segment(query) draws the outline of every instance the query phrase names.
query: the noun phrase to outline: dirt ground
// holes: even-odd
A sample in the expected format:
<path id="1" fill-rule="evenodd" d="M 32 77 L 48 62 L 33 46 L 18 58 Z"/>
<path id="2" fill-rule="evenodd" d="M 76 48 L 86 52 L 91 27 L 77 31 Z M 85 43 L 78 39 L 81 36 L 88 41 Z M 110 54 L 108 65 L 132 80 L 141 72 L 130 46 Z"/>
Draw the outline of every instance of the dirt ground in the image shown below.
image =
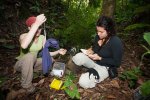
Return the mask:
<path id="1" fill-rule="evenodd" d="M 38 74 L 39 76 L 34 77 L 33 82 L 34 83 L 36 84 L 36 92 L 32 94 L 27 94 L 21 91 L 20 88 L 21 88 L 20 83 L 20 73 L 17 73 L 13 74 L 13 66 L 15 63 L 15 58 L 18 54 L 19 49 L 18 48 L 18 47 L 11 49 L 9 49 L 4 47 L 0 49 L 0 75 L 1 77 L 5 77 L 6 80 L 5 81 L 1 86 L 1 91 L 0 91 L 3 98 L 7 97 L 7 99 L 15 98 L 15 100 L 62 100 L 62 99 L 66 100 L 71 99 L 65 92 L 64 90 L 60 90 L 50 89 L 49 86 L 50 82 L 51 83 L 54 78 L 54 76 L 49 75 L 48 77 L 44 77 L 42 74 Z M 133 100 L 133 93 L 134 89 L 130 89 L 128 86 L 128 82 L 127 81 L 123 81 L 121 80 L 117 77 L 118 78 L 112 79 L 112 80 L 108 78 L 102 82 L 96 85 L 96 87 L 91 89 L 84 89 L 79 86 L 77 82 L 76 83 L 78 90 L 80 94 L 80 99 L 83 100 Z M 132 49 L 135 49 L 134 46 L 125 45 L 124 55 L 121 67 L 118 70 L 120 75 L 124 70 L 129 69 L 132 67 L 138 66 L 139 63 L 138 58 L 136 55 L 136 52 Z M 76 74 L 76 82 L 83 71 L 84 73 L 84 69 Z"/>

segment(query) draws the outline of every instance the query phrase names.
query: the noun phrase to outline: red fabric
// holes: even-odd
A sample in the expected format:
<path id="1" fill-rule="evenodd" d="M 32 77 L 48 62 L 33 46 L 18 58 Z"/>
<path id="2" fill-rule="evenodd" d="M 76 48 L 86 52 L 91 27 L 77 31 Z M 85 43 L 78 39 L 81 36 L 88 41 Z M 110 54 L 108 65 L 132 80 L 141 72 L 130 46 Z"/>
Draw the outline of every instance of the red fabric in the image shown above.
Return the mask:
<path id="1" fill-rule="evenodd" d="M 36 21 L 36 17 L 32 16 L 33 17 L 29 17 L 26 21 L 26 25 L 29 27 Z"/>

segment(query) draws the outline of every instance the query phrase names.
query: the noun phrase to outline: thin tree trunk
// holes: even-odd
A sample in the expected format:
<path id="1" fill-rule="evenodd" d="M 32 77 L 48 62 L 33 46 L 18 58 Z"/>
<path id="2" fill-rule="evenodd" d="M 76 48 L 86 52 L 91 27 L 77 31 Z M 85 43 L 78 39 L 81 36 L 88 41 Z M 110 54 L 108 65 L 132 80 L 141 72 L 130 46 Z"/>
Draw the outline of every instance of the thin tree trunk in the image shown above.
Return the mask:
<path id="1" fill-rule="evenodd" d="M 113 16 L 115 11 L 116 1 L 117 0 L 103 0 L 102 8 L 102 12 L 101 15 L 107 16 L 113 18 L 115 16 Z"/>

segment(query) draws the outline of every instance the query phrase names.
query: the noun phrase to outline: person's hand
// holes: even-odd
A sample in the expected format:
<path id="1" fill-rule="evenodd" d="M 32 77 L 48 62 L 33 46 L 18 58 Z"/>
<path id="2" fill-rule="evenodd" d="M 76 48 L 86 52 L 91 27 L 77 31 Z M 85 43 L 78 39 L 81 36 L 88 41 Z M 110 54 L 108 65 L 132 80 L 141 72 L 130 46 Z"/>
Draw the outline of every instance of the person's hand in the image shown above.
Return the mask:
<path id="1" fill-rule="evenodd" d="M 59 54 L 64 55 L 66 54 L 67 50 L 65 49 L 59 49 L 58 52 Z"/>
<path id="2" fill-rule="evenodd" d="M 93 60 L 101 60 L 103 58 L 101 57 L 97 54 L 89 54 L 88 56 Z"/>
<path id="3" fill-rule="evenodd" d="M 98 41 L 98 45 L 101 46 L 102 46 L 103 42 L 104 44 L 105 39 L 102 39 Z"/>
<path id="4" fill-rule="evenodd" d="M 89 55 L 90 55 L 94 53 L 92 49 L 93 48 L 89 48 L 89 50 L 88 48 L 86 52 L 88 56 Z"/>
<path id="5" fill-rule="evenodd" d="M 46 21 L 46 18 L 44 14 L 41 14 L 37 16 L 36 19 L 35 24 L 40 26 L 41 25 Z"/>

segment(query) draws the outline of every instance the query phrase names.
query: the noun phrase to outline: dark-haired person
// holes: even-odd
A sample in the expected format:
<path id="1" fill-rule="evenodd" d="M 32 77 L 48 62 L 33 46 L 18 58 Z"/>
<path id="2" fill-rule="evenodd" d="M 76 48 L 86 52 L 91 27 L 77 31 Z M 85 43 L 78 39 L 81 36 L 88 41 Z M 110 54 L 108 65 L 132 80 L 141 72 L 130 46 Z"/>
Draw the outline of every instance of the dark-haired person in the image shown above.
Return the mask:
<path id="1" fill-rule="evenodd" d="M 36 17 L 34 16 L 29 17 L 26 21 L 26 24 L 29 30 L 27 33 L 21 34 L 19 40 L 21 48 L 21 52 L 19 57 L 18 58 L 17 56 L 18 60 L 15 65 L 14 68 L 15 71 L 20 71 L 21 73 L 21 86 L 29 93 L 30 93 L 34 92 L 35 88 L 32 83 L 33 75 L 33 69 L 38 69 L 38 68 L 42 69 L 41 67 L 42 63 L 42 59 L 37 57 L 38 52 L 44 47 L 46 40 L 45 36 L 43 35 L 41 35 L 41 30 L 40 26 L 46 21 L 46 18 L 44 14 L 41 14 Z M 59 49 L 59 50 L 52 52 L 50 52 L 50 55 L 53 56 L 59 54 L 63 55 L 67 52 L 66 51 L 65 49 Z"/>
<path id="2" fill-rule="evenodd" d="M 99 83 L 108 77 L 109 77 L 108 68 L 110 67 L 114 67 L 118 68 L 120 66 L 122 58 L 123 52 L 123 45 L 121 41 L 117 35 L 116 37 L 115 26 L 114 21 L 110 18 L 105 16 L 101 16 L 98 20 L 96 26 L 97 34 L 95 37 L 95 41 L 93 47 L 92 45 L 92 49 L 89 49 L 86 53 L 88 54 L 86 55 L 83 53 L 77 53 L 74 57 L 73 55 L 72 61 L 77 65 L 81 67 L 83 66 L 88 68 L 91 70 L 87 72 L 82 74 L 81 75 L 79 79 L 79 85 L 84 88 L 91 88 L 95 87 L 96 84 Z M 95 74 L 99 73 L 98 74 L 98 75 Z"/>

